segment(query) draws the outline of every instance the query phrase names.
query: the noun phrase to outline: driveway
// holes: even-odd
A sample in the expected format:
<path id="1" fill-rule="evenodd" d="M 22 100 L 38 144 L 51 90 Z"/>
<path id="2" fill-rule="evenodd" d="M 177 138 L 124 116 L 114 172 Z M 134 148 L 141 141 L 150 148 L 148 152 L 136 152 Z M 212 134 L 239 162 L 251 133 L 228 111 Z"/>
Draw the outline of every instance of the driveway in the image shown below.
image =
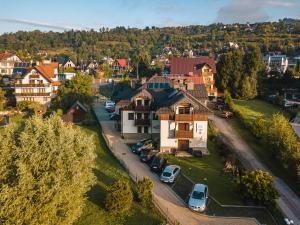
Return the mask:
<path id="1" fill-rule="evenodd" d="M 153 193 L 156 204 L 170 217 L 172 221 L 176 221 L 183 225 L 258 225 L 254 219 L 242 218 L 211 217 L 192 212 L 187 208 L 185 204 L 172 190 L 168 185 L 161 183 L 158 176 L 150 171 L 149 167 L 144 164 L 139 162 L 138 157 L 130 152 L 128 147 L 115 129 L 113 121 L 108 121 L 107 118 L 103 103 L 96 103 L 93 107 L 97 117 L 101 125 L 104 137 L 108 145 L 113 153 L 129 172 L 130 176 L 135 180 L 140 179 L 143 177 L 148 177 L 152 179 L 154 186 Z"/>
<path id="2" fill-rule="evenodd" d="M 279 178 L 274 176 L 268 168 L 257 158 L 255 154 L 249 146 L 241 137 L 231 126 L 225 119 L 215 116 L 210 116 L 209 119 L 213 121 L 215 125 L 218 129 L 224 141 L 228 143 L 235 150 L 237 154 L 244 166 L 248 169 L 260 169 L 269 172 L 273 177 L 274 181 L 274 185 L 280 194 L 281 196 L 278 201 L 278 203 L 281 209 L 289 219 L 292 219 L 296 225 L 300 225 L 300 201 L 296 194 Z"/>

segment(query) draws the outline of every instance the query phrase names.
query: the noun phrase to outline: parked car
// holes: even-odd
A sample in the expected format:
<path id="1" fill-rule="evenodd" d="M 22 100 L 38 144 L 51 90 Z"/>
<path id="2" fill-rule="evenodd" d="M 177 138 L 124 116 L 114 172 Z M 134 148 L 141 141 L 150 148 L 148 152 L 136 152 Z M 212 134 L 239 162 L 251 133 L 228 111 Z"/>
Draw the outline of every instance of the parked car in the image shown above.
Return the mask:
<path id="1" fill-rule="evenodd" d="M 112 108 L 113 107 L 114 109 L 115 105 L 115 102 L 111 100 L 107 100 L 105 103 L 105 108 L 107 109 L 108 108 Z"/>
<path id="2" fill-rule="evenodd" d="M 226 118 L 231 118 L 233 115 L 233 113 L 229 111 L 224 111 L 221 113 L 221 117 Z"/>
<path id="3" fill-rule="evenodd" d="M 168 165 L 170 166 L 166 166 L 163 171 L 160 177 L 160 179 L 162 182 L 169 183 L 173 183 L 178 176 L 181 170 L 180 166 L 174 165 Z"/>
<path id="4" fill-rule="evenodd" d="M 163 171 L 163 170 L 167 164 L 167 159 L 163 158 L 159 156 L 155 156 L 152 161 L 150 165 L 151 170 L 155 172 L 159 172 Z"/>
<path id="5" fill-rule="evenodd" d="M 115 107 L 109 107 L 105 109 L 107 110 L 106 111 L 110 113 L 116 112 L 115 111 Z"/>
<path id="6" fill-rule="evenodd" d="M 152 161 L 155 156 L 159 151 L 155 149 L 143 149 L 140 154 L 140 160 L 143 162 L 148 163 Z"/>
<path id="7" fill-rule="evenodd" d="M 208 188 L 206 185 L 202 184 L 195 184 L 189 196 L 188 206 L 191 210 L 200 212 L 204 212 L 206 208 L 208 200 Z"/>
<path id="8" fill-rule="evenodd" d="M 138 149 L 139 149 L 145 145 L 150 144 L 148 143 L 152 143 L 152 140 L 150 139 L 145 139 L 141 140 L 132 146 L 131 149 L 133 153 L 136 153 Z"/>
<path id="9" fill-rule="evenodd" d="M 120 115 L 116 114 L 118 113 L 113 112 L 109 117 L 110 120 L 120 120 Z"/>

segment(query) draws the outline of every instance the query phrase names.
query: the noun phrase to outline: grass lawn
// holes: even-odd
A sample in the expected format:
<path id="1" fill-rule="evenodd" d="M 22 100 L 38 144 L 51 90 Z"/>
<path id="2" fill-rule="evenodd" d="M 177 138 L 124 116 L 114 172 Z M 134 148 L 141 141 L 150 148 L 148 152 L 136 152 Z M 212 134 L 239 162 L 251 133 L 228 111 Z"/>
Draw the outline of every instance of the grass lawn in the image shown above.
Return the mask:
<path id="1" fill-rule="evenodd" d="M 223 204 L 231 204 L 242 205 L 243 202 L 240 196 L 237 192 L 237 188 L 230 175 L 223 172 L 223 162 L 221 157 L 218 153 L 218 146 L 214 141 L 208 140 L 208 146 L 210 153 L 210 155 L 201 158 L 189 157 L 178 157 L 170 155 L 166 155 L 169 163 L 174 164 L 181 166 L 183 173 L 195 183 L 202 183 L 208 185 L 209 189 L 209 193 L 220 202 Z M 184 195 L 191 190 L 187 190 L 182 194 Z M 180 196 L 184 198 L 186 197 Z"/>
<path id="2" fill-rule="evenodd" d="M 96 168 L 94 172 L 98 179 L 97 184 L 87 193 L 88 199 L 86 205 L 84 209 L 83 214 L 79 220 L 75 225 L 115 225 L 119 224 L 130 225 L 140 225 L 142 220 L 144 225 L 156 225 L 161 224 L 163 220 L 159 213 L 154 209 L 148 209 L 141 207 L 138 203 L 134 203 L 129 215 L 119 218 L 113 218 L 109 216 L 107 212 L 104 208 L 104 201 L 107 189 L 114 181 L 122 179 L 123 180 L 128 180 L 133 185 L 128 175 L 119 163 L 114 157 L 110 151 L 107 147 L 98 127 L 96 126 L 91 126 L 83 128 L 87 133 L 94 136 L 95 140 L 97 157 L 96 162 L 97 163 Z"/>
<path id="3" fill-rule="evenodd" d="M 271 156 L 271 151 L 269 151 L 269 146 L 256 138 L 252 134 L 249 130 L 244 128 L 243 124 L 236 118 L 228 120 L 229 122 L 251 148 L 255 153 L 260 160 L 277 176 L 284 180 L 295 193 L 300 197 L 300 190 L 296 189 L 295 180 L 278 162 L 278 161 Z M 239 108 L 250 120 L 254 120 L 258 117 L 262 115 L 265 120 L 270 120 L 274 113 L 280 113 L 284 114 L 288 118 L 290 118 L 288 114 L 284 112 L 279 108 L 263 101 L 259 100 L 244 101 L 240 100 L 234 100 L 235 106 Z"/>

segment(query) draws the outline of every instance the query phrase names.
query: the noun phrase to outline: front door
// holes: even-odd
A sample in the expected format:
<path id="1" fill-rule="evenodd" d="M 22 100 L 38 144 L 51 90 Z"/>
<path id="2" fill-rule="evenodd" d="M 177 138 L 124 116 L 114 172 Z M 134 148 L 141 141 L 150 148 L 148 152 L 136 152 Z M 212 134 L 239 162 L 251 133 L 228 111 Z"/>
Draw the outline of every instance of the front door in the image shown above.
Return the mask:
<path id="1" fill-rule="evenodd" d="M 188 151 L 189 147 L 189 140 L 178 140 L 178 150 L 181 151 Z"/>

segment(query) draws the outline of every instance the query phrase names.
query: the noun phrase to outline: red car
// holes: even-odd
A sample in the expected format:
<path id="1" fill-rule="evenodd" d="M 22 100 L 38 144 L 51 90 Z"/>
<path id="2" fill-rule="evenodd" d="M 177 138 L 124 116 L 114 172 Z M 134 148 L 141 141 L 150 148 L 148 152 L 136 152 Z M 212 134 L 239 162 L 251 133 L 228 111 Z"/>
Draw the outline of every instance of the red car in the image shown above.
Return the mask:
<path id="1" fill-rule="evenodd" d="M 110 113 L 111 113 L 115 112 L 115 108 L 113 107 L 110 107 L 106 108 L 106 111 Z"/>

